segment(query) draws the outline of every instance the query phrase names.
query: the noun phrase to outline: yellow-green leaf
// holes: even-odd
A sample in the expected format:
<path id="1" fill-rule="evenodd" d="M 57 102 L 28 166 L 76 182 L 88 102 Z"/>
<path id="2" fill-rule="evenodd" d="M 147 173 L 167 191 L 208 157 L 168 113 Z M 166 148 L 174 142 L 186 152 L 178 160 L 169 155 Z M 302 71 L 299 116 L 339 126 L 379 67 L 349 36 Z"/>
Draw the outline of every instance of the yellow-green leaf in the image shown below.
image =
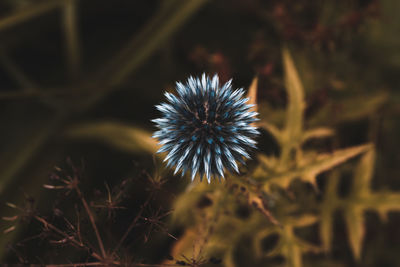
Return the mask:
<path id="1" fill-rule="evenodd" d="M 320 209 L 321 219 L 319 231 L 320 231 L 320 235 L 324 250 L 329 251 L 331 247 L 333 228 L 332 229 L 333 219 L 333 212 L 337 209 L 338 205 L 337 189 L 340 179 L 340 173 L 337 169 L 329 175 L 324 194 L 324 199 Z"/>
<path id="2" fill-rule="evenodd" d="M 157 143 L 155 139 L 151 138 L 151 133 L 141 128 L 125 124 L 114 122 L 94 122 L 92 123 L 87 123 L 73 126 L 67 130 L 66 135 L 67 137 L 76 138 L 82 138 L 100 141 L 124 151 L 136 153 L 139 152 L 147 152 L 151 154 L 156 153 L 157 149 Z"/>
<path id="3" fill-rule="evenodd" d="M 303 143 L 311 139 L 324 138 L 332 136 L 334 133 L 335 132 L 331 129 L 327 128 L 314 128 L 316 129 L 309 130 L 304 132 L 302 138 L 302 143 Z"/>
<path id="4" fill-rule="evenodd" d="M 373 147 L 369 144 L 364 145 L 338 150 L 334 151 L 333 153 L 325 154 L 321 154 L 317 156 L 312 162 L 304 166 L 301 166 L 293 170 L 279 174 L 274 174 L 274 176 L 269 178 L 264 185 L 264 189 L 268 191 L 271 184 L 275 184 L 280 186 L 284 188 L 288 187 L 292 180 L 298 178 L 306 182 L 311 182 L 309 183 L 315 184 L 315 180 L 317 175 L 334 167 L 348 160 L 349 159 L 367 151 Z"/>
<path id="5" fill-rule="evenodd" d="M 364 236 L 365 231 L 363 215 L 363 208 L 357 205 L 351 205 L 347 207 L 344 214 L 349 238 L 350 245 L 354 256 L 357 259 L 359 259 L 361 255 L 362 244 Z"/>
<path id="6" fill-rule="evenodd" d="M 354 175 L 353 187 L 352 188 L 353 194 L 351 195 L 359 197 L 364 197 L 368 195 L 370 191 L 370 182 L 372 178 L 374 172 L 375 156 L 375 152 L 373 148 L 372 148 L 367 152 L 366 152 L 360 160 Z"/>
<path id="7" fill-rule="evenodd" d="M 287 93 L 288 101 L 287 114 L 285 130 L 287 135 L 288 139 L 287 141 L 292 142 L 298 141 L 300 137 L 302 132 L 303 122 L 303 113 L 305 105 L 304 98 L 304 90 L 297 71 L 292 58 L 287 48 L 283 48 L 283 60 L 285 75 L 285 84 Z"/>
<path id="8" fill-rule="evenodd" d="M 303 122 L 303 113 L 305 105 L 304 100 L 304 90 L 299 77 L 298 73 L 291 56 L 287 48 L 283 48 L 283 61 L 285 76 L 285 85 L 287 93 L 288 103 L 286 114 L 285 128 L 281 137 L 281 149 L 280 166 L 283 170 L 290 159 L 291 152 L 294 148 L 298 148 L 300 142 L 301 142 Z"/>
<path id="9" fill-rule="evenodd" d="M 319 252 L 320 248 L 306 241 L 299 238 L 295 235 L 294 229 L 309 226 L 317 222 L 318 218 L 313 215 L 303 215 L 303 216 L 294 218 L 290 217 L 285 220 L 282 227 L 267 228 L 259 233 L 256 237 L 254 241 L 255 249 L 257 247 L 258 253 L 262 253 L 261 246 L 255 242 L 260 243 L 262 239 L 270 235 L 275 233 L 279 235 L 279 239 L 278 243 L 273 250 L 265 255 L 270 257 L 273 256 L 281 255 L 285 258 L 287 266 L 294 267 L 302 267 L 302 254 L 308 252 Z"/>

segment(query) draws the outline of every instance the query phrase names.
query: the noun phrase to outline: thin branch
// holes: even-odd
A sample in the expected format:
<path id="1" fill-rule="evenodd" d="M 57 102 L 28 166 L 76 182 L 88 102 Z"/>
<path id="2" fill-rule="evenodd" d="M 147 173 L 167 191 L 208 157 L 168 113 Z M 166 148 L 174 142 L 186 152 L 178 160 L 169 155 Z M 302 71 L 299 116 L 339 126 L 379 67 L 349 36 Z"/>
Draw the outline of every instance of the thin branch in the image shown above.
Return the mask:
<path id="1" fill-rule="evenodd" d="M 62 0 L 51 0 L 45 2 L 41 4 L 34 4 L 32 8 L 23 9 L 23 10 L 15 12 L 15 13 L 5 17 L 0 20 L 0 31 L 6 29 L 15 25 L 26 21 L 34 17 L 42 15 L 42 14 L 52 10 L 55 8 L 60 7 L 60 4 L 64 1 Z"/>
<path id="2" fill-rule="evenodd" d="M 135 226 L 137 222 L 141 216 L 144 210 L 144 209 L 148 204 L 152 197 L 152 193 L 151 195 L 150 193 L 147 199 L 143 205 L 142 204 L 141 208 L 136 216 L 133 220 L 128 228 L 120 240 L 117 245 L 114 249 L 112 253 L 112 255 L 116 252 L 125 240 L 126 239 L 128 235 Z"/>
<path id="3" fill-rule="evenodd" d="M 95 233 L 103 258 L 106 258 L 107 256 L 106 251 L 105 253 L 104 245 L 103 243 L 97 227 L 92 213 L 90 210 L 89 206 L 86 201 L 77 185 L 76 187 L 75 185 L 75 189 L 84 206 L 85 209 L 91 222 L 92 227 Z"/>
<path id="4" fill-rule="evenodd" d="M 42 223 L 45 227 L 50 229 L 57 233 L 66 238 L 75 245 L 81 248 L 86 248 L 84 244 L 80 242 L 79 242 L 73 237 L 72 237 L 50 223 L 45 220 L 45 219 L 37 215 L 33 217 L 38 221 Z M 103 259 L 100 255 L 95 252 L 93 252 L 92 251 L 91 256 L 99 260 L 101 260 Z"/>

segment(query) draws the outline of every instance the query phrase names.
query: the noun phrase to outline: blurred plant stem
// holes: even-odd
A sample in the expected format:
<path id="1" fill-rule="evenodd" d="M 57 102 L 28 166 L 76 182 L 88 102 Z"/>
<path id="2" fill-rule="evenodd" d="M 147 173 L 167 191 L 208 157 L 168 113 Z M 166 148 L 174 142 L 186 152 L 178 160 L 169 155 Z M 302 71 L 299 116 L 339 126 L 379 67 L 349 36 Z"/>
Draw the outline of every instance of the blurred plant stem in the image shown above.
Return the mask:
<path id="1" fill-rule="evenodd" d="M 67 49 L 66 53 L 66 57 L 68 64 L 69 75 L 72 80 L 76 80 L 80 72 L 81 58 L 81 52 L 79 36 L 78 30 L 77 4 L 77 0 L 66 0 L 63 9 L 63 22 L 64 32 L 66 43 Z"/>
<path id="2" fill-rule="evenodd" d="M 64 0 L 50 0 L 52 1 L 47 1 L 39 4 L 33 5 L 28 8 L 26 8 L 16 11 L 15 13 L 8 16 L 0 19 L 0 31 L 1 31 L 14 26 L 20 23 L 26 22 L 28 20 L 34 17 L 39 16 L 45 13 L 61 6 L 61 4 L 66 1 Z"/>

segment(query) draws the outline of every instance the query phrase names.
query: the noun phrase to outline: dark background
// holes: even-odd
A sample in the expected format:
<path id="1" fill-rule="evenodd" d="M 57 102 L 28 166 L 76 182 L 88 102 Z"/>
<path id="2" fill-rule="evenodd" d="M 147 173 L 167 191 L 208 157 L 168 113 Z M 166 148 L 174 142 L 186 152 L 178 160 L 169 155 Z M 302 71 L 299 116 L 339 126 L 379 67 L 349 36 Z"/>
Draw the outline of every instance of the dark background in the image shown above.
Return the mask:
<path id="1" fill-rule="evenodd" d="M 84 162 L 85 169 L 81 184 L 89 199 L 96 199 L 96 190 L 104 192 L 104 184 L 115 185 L 128 178 L 133 179 L 126 202 L 129 207 L 113 225 L 118 229 L 123 228 L 147 196 L 145 172 L 153 173 L 155 168 L 150 151 L 140 146 L 141 140 L 121 141 L 125 132 L 113 131 L 111 126 L 122 126 L 149 133 L 155 130 L 150 120 L 159 115 L 153 106 L 163 100 L 163 91 L 173 89 L 175 81 L 184 80 L 187 76 L 218 73 L 223 81 L 233 78 L 234 86 L 247 88 L 256 74 L 259 78 L 258 95 L 259 103 L 278 109 L 285 108 L 286 97 L 282 81 L 281 50 L 284 44 L 290 48 L 306 90 L 306 126 L 332 126 L 337 132 L 334 143 L 344 146 L 356 145 L 371 141 L 377 145 L 376 176 L 373 181 L 373 189 L 400 190 L 399 122 L 400 18 L 400 2 L 396 0 L 289 1 L 233 0 L 157 0 L 136 1 L 120 0 L 41 0 L 0 0 L 0 214 L 6 216 L 13 214 L 6 202 L 24 205 L 27 194 L 35 200 L 35 206 L 43 213 L 51 213 L 57 198 L 62 204 L 66 197 L 44 189 L 54 166 L 69 168 L 65 161 L 69 157 L 77 166 Z M 400 262 L 398 257 L 400 232 L 397 226 L 400 221 L 399 213 L 389 213 L 387 224 L 382 222 L 374 212 L 366 213 L 366 233 L 364 253 L 360 266 L 399 266 Z M 17 224 L 17 230 L 0 236 L 0 258 L 2 262 L 18 262 L 18 253 L 32 263 L 49 262 L 63 263 L 71 252 L 67 249 L 54 248 L 42 239 L 16 247 L 17 253 L 9 246 L 40 231 L 40 225 L 27 222 Z M 347 266 L 354 263 L 339 214 L 337 237 L 329 266 Z M 167 239 L 137 247 L 142 241 L 133 239 L 131 248 L 141 258 L 157 261 L 167 256 L 172 241 Z M 153 203 L 169 209 L 175 195 L 183 191 L 188 183 L 188 178 L 181 179 L 168 173 L 168 181 Z M 263 148 L 274 149 L 269 136 L 264 136 Z M 105 128 L 90 128 L 94 123 L 105 123 Z M 66 215 L 75 209 L 64 203 Z M 268 120 L 269 113 L 260 114 Z"/>

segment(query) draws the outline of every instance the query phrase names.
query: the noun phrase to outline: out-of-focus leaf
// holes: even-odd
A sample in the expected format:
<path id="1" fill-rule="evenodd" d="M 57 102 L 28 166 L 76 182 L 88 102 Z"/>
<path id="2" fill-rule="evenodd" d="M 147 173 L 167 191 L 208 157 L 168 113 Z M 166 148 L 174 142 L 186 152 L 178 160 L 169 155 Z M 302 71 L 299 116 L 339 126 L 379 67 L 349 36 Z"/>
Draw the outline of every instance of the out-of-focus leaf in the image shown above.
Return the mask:
<path id="1" fill-rule="evenodd" d="M 282 223 L 283 227 L 274 226 L 273 228 L 268 228 L 262 231 L 258 232 L 253 241 L 253 246 L 260 256 L 260 254 L 268 257 L 281 255 L 285 258 L 287 266 L 294 267 L 302 267 L 302 254 L 309 252 L 318 252 L 321 250 L 319 247 L 299 238 L 295 234 L 293 229 L 298 228 L 309 226 L 316 223 L 318 221 L 318 217 L 311 215 L 304 215 L 298 218 L 287 218 L 287 220 Z M 263 239 L 271 235 L 272 234 L 279 234 L 279 240 L 277 244 L 274 249 L 266 254 L 262 252 L 261 243 Z"/>
<path id="2" fill-rule="evenodd" d="M 388 191 L 384 191 L 382 192 L 374 193 L 369 196 L 368 198 L 363 201 L 365 204 L 366 209 L 372 209 L 378 212 L 378 213 L 383 221 L 387 221 L 387 213 L 390 211 L 400 211 L 400 193 L 396 193 Z"/>
<path id="3" fill-rule="evenodd" d="M 324 194 L 324 199 L 320 209 L 321 219 L 319 231 L 320 231 L 320 237 L 325 251 L 329 251 L 331 247 L 332 237 L 332 233 L 333 215 L 338 206 L 337 188 L 340 180 L 340 173 L 337 169 L 329 175 Z"/>
<path id="4" fill-rule="evenodd" d="M 335 132 L 331 129 L 327 128 L 317 128 L 309 130 L 308 130 L 303 133 L 302 142 L 303 143 L 311 139 L 323 138 L 332 136 L 334 133 Z"/>
<path id="5" fill-rule="evenodd" d="M 345 212 L 344 214 L 351 248 L 354 256 L 356 259 L 360 259 L 365 230 L 364 225 L 363 214 L 364 208 L 362 204 L 357 202 L 351 201 L 344 206 Z M 361 159 L 355 172 L 353 183 L 352 191 L 350 195 L 350 199 L 361 199 L 370 196 L 370 181 L 371 181 L 374 169 L 375 154 L 373 149 L 370 149 Z"/>
<path id="6" fill-rule="evenodd" d="M 283 60 L 285 75 L 285 86 L 287 91 L 288 99 L 288 104 L 286 126 L 285 131 L 287 131 L 289 138 L 293 138 L 298 140 L 302 131 L 303 121 L 303 111 L 305 106 L 304 99 L 304 89 L 300 80 L 298 73 L 288 49 L 284 48 L 283 51 Z"/>
<path id="7" fill-rule="evenodd" d="M 285 85 L 287 93 L 288 100 L 288 104 L 286 116 L 285 128 L 282 134 L 281 141 L 281 145 L 282 149 L 280 162 L 281 166 L 286 166 L 293 148 L 296 148 L 300 141 L 301 141 L 303 124 L 303 113 L 305 105 L 304 100 L 304 90 L 299 77 L 298 73 L 291 56 L 287 48 L 283 48 L 283 62 L 285 74 Z"/>
<path id="8" fill-rule="evenodd" d="M 276 166 L 277 162 L 277 158 L 272 156 L 267 156 L 263 154 L 259 153 L 257 157 L 262 163 L 262 165 L 260 167 L 263 165 L 265 165 L 263 166 L 269 169 L 273 169 Z"/>
<path id="9" fill-rule="evenodd" d="M 365 229 L 363 215 L 363 207 L 356 205 L 350 205 L 346 209 L 344 215 L 346 223 L 347 229 L 347 233 L 349 238 L 350 246 L 352 250 L 354 257 L 358 260 L 360 259 L 363 239 L 364 239 Z"/>
<path id="10" fill-rule="evenodd" d="M 363 240 L 365 232 L 364 211 L 369 210 L 374 210 L 378 212 L 381 218 L 385 219 L 387 212 L 393 210 L 400 211 L 400 194 L 391 192 L 379 192 L 377 193 L 371 192 L 370 185 L 374 170 L 375 154 L 374 148 L 371 146 L 361 158 L 354 174 L 352 189 L 347 199 L 340 199 L 337 195 L 337 188 L 340 177 L 336 171 L 330 176 L 328 182 L 324 200 L 321 206 L 321 224 L 320 233 L 323 244 L 325 250 L 329 250 L 332 239 L 332 224 L 334 211 L 338 208 L 344 209 L 344 216 L 347 228 L 350 246 L 355 259 L 359 260 L 361 256 Z"/>
<path id="11" fill-rule="evenodd" d="M 375 153 L 372 147 L 368 152 L 364 154 L 359 163 L 355 172 L 352 190 L 352 196 L 364 197 L 370 195 L 370 183 L 374 172 L 375 158 Z"/>
<path id="12" fill-rule="evenodd" d="M 114 122 L 95 122 L 93 123 L 87 123 L 73 126 L 67 130 L 66 135 L 67 137 L 76 138 L 81 138 L 97 140 L 103 142 L 121 150 L 134 153 L 141 152 L 147 152 L 153 155 L 157 150 L 157 141 L 151 137 L 151 133 L 138 127 Z"/>
<path id="13" fill-rule="evenodd" d="M 355 172 L 352 190 L 349 201 L 343 208 L 345 209 L 345 217 L 347 225 L 348 233 L 353 254 L 356 259 L 360 259 L 364 235 L 364 225 L 363 214 L 365 210 L 370 209 L 376 210 L 382 218 L 385 218 L 387 212 L 391 210 L 400 210 L 400 194 L 396 193 L 386 192 L 373 193 L 370 189 L 370 182 L 373 176 L 375 160 L 375 153 L 374 149 L 371 149 L 362 157 Z"/>
<path id="14" fill-rule="evenodd" d="M 195 190 L 191 190 L 191 192 L 189 193 L 183 194 L 179 196 L 175 202 L 174 209 L 174 211 L 172 215 L 172 220 L 174 223 L 187 225 L 192 223 L 194 219 L 194 212 L 193 207 L 197 207 L 196 206 L 201 198 L 201 197 L 205 195 L 205 193 L 201 191 Z"/>
<path id="15" fill-rule="evenodd" d="M 260 122 L 256 125 L 266 130 L 274 137 L 276 141 L 280 144 L 282 143 L 282 134 L 281 130 L 280 130 L 275 126 L 264 120 Z"/>
<path id="16" fill-rule="evenodd" d="M 67 47 L 67 58 L 68 66 L 71 78 L 76 78 L 79 72 L 80 68 L 80 53 L 81 55 L 80 48 L 80 42 L 78 33 L 77 20 L 78 15 L 77 12 L 77 0 L 68 0 L 64 2 L 63 13 L 63 24 L 65 36 Z"/>
<path id="17" fill-rule="evenodd" d="M 255 77 L 252 82 L 248 90 L 247 97 L 250 100 L 246 103 L 248 104 L 252 104 L 256 105 L 250 110 L 253 111 L 257 111 L 257 95 L 258 83 L 258 79 L 259 78 Z"/>
<path id="18" fill-rule="evenodd" d="M 270 106 L 267 102 L 264 102 L 260 103 L 259 101 L 258 107 L 258 111 L 260 114 L 261 123 L 262 122 L 268 121 L 268 123 L 272 124 L 281 129 L 284 127 L 284 123 L 287 111 L 284 109 L 275 109 Z"/>
<path id="19" fill-rule="evenodd" d="M 330 154 L 321 154 L 316 157 L 313 162 L 290 171 L 275 175 L 265 182 L 264 186 L 264 190 L 268 191 L 271 184 L 276 184 L 286 189 L 294 179 L 298 178 L 305 182 L 308 182 L 315 186 L 316 186 L 316 179 L 317 175 L 334 167 L 344 162 L 353 157 L 365 152 L 371 148 L 371 145 L 360 145 L 362 146 L 353 147 L 345 149 L 337 150 Z"/>

